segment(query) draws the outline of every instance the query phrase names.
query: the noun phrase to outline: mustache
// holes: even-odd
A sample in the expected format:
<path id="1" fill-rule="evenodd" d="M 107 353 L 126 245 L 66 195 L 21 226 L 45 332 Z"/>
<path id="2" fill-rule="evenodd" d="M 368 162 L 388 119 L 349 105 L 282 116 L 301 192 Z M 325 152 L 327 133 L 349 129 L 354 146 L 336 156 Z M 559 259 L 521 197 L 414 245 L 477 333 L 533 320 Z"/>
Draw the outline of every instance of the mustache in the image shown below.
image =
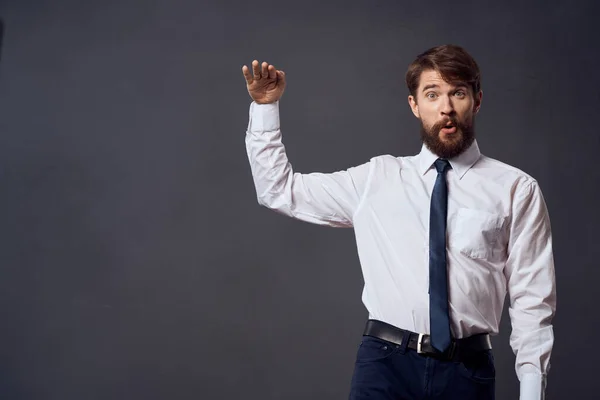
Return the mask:
<path id="1" fill-rule="evenodd" d="M 470 129 L 471 125 L 462 121 L 460 121 L 455 117 L 448 117 L 450 118 L 445 118 L 437 122 L 431 126 L 430 131 L 433 132 L 439 132 L 443 128 L 450 124 L 450 125 L 454 126 L 459 130 L 463 132 Z"/>
<path id="2" fill-rule="evenodd" d="M 433 124 L 432 128 L 435 128 L 435 130 L 439 130 L 446 126 L 446 125 L 450 124 L 457 127 L 459 126 L 459 122 L 454 118 L 445 118 Z"/>

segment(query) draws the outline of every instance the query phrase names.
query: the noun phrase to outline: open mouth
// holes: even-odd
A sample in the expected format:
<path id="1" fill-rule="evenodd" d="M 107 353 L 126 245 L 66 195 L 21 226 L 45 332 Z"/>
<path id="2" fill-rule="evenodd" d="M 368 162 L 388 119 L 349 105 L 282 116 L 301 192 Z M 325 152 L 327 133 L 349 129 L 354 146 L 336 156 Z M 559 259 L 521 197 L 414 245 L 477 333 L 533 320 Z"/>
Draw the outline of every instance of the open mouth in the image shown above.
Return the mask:
<path id="1" fill-rule="evenodd" d="M 442 128 L 441 131 L 443 134 L 451 134 L 456 133 L 457 129 L 456 126 L 450 123 L 449 123 Z"/>

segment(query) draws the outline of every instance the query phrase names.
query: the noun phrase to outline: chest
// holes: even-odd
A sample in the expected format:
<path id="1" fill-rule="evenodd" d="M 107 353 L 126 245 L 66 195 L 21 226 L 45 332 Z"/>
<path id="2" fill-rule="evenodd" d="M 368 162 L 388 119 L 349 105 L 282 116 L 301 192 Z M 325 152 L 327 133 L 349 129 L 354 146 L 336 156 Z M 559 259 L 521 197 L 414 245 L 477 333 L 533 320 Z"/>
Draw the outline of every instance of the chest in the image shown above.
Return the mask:
<path id="1" fill-rule="evenodd" d="M 464 176 L 460 179 L 450 171 L 447 176 L 448 196 L 447 225 L 447 244 L 449 248 L 471 258 L 484 259 L 499 259 L 505 255 L 508 241 L 511 203 L 511 191 L 501 183 L 490 179 L 481 179 L 477 176 Z M 413 245 L 428 244 L 431 198 L 437 176 L 435 172 L 422 175 L 415 171 L 407 171 L 380 180 L 374 179 L 371 186 L 365 194 L 362 209 L 356 214 L 355 227 L 363 226 L 373 230 L 373 223 L 377 224 L 377 231 L 394 240 L 404 240 Z"/>

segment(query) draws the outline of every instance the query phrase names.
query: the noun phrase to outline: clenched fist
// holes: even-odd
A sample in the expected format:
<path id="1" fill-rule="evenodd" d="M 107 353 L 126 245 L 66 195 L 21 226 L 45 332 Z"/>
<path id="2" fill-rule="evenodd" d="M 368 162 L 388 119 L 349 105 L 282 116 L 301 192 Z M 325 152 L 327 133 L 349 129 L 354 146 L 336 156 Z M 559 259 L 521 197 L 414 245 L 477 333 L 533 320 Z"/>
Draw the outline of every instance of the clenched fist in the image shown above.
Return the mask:
<path id="1" fill-rule="evenodd" d="M 274 103 L 280 99 L 284 91 L 286 82 L 284 71 L 276 70 L 274 66 L 264 62 L 259 68 L 259 62 L 255 59 L 252 63 L 253 76 L 250 72 L 249 68 L 245 65 L 241 68 L 246 81 L 248 91 L 253 100 L 257 103 L 262 104 Z"/>

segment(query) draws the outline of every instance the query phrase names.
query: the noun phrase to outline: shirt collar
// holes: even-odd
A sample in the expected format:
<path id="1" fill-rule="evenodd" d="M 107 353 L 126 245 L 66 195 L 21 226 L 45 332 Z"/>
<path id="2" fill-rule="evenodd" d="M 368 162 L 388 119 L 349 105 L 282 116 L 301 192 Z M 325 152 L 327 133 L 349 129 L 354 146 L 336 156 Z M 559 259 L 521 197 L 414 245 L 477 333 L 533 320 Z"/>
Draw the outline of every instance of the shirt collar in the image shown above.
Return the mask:
<path id="1" fill-rule="evenodd" d="M 464 175 L 474 164 L 480 158 L 481 154 L 476 140 L 474 140 L 470 147 L 458 156 L 448 159 L 452 168 L 455 172 L 460 180 Z M 439 157 L 433 153 L 423 144 L 420 152 L 418 155 L 418 160 L 419 170 L 423 175 L 431 168 L 433 164 Z"/>

